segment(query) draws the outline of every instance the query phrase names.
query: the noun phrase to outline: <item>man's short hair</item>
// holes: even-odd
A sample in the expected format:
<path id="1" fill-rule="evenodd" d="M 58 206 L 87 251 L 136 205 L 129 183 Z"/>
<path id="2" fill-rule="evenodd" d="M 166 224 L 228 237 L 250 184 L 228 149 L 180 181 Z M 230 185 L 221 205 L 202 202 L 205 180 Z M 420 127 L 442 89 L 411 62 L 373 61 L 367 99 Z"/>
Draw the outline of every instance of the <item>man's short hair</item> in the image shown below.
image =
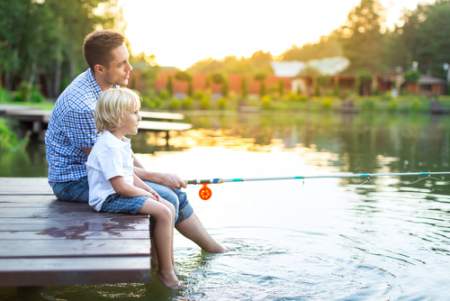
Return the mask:
<path id="1" fill-rule="evenodd" d="M 107 130 L 111 131 L 118 127 L 122 124 L 126 113 L 134 112 L 140 110 L 140 98 L 138 94 L 130 89 L 126 88 L 111 88 L 102 92 L 96 105 L 95 118 L 97 131 L 100 132 Z"/>
<path id="2" fill-rule="evenodd" d="M 88 65 L 93 70 L 95 65 L 98 64 L 108 67 L 112 59 L 111 51 L 116 48 L 120 46 L 124 43 L 125 39 L 123 35 L 117 32 L 110 30 L 99 30 L 92 32 L 86 36 L 83 45 L 83 49 L 85 58 Z"/>

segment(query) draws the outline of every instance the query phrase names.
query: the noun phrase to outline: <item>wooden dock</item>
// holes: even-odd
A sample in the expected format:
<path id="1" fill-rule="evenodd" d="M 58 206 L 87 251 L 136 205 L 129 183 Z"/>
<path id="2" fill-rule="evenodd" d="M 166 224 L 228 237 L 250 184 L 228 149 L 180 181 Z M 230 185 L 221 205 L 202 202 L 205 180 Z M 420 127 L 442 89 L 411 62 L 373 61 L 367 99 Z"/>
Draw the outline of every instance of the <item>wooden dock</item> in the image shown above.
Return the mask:
<path id="1" fill-rule="evenodd" d="M 145 111 L 141 111 L 142 120 L 139 125 L 139 130 L 142 131 L 158 133 L 164 133 L 166 140 L 166 146 L 169 146 L 170 132 L 178 132 L 188 130 L 192 128 L 192 125 L 188 123 L 176 122 L 184 119 L 184 115 L 179 113 Z M 35 108 L 10 105 L 0 105 L 0 114 L 14 119 L 19 121 L 21 128 L 30 130 L 32 134 L 36 134 L 43 137 L 43 134 L 47 127 L 50 118 L 51 112 L 50 110 L 35 109 Z"/>
<path id="2" fill-rule="evenodd" d="M 46 178 L 0 178 L 0 286 L 19 287 L 110 283 L 148 282 L 150 278 L 150 255 L 149 218 L 145 216 L 136 216 L 121 214 L 112 214 L 96 213 L 86 203 L 71 203 L 58 201 L 52 193 Z"/>

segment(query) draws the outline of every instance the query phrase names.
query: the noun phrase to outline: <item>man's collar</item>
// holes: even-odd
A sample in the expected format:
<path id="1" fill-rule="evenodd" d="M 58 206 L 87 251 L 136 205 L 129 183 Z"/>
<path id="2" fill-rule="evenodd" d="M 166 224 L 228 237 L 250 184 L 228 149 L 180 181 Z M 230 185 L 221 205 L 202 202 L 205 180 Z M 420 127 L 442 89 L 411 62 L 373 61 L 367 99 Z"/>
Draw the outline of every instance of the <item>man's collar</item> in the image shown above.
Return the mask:
<path id="1" fill-rule="evenodd" d="M 87 70 L 88 76 L 88 80 L 91 87 L 94 88 L 96 95 L 100 95 L 101 91 L 101 89 L 98 83 L 95 78 L 94 74 L 91 68 L 88 68 Z"/>

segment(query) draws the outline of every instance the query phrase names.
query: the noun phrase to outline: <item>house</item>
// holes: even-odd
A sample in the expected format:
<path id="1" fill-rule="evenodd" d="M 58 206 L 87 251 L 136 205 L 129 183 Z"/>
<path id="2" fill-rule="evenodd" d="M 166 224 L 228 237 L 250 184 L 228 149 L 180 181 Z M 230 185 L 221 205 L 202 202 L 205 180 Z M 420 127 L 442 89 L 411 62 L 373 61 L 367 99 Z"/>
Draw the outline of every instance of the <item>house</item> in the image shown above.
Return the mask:
<path id="1" fill-rule="evenodd" d="M 405 83 L 405 87 L 406 91 L 411 92 L 409 93 L 424 95 L 428 96 L 441 95 L 445 93 L 446 82 L 444 80 L 427 75 L 421 75 L 417 82 L 409 82 Z"/>

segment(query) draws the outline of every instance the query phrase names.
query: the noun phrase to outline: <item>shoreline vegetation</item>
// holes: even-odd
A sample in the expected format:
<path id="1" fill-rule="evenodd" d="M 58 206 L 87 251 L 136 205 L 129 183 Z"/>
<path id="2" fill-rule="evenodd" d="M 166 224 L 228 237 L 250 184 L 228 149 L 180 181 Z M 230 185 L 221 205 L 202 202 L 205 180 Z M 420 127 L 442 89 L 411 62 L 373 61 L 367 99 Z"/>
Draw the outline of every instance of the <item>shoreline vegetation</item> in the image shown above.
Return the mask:
<path id="1" fill-rule="evenodd" d="M 226 97 L 205 92 L 197 92 L 191 97 L 185 97 L 181 98 L 171 97 L 163 93 L 152 97 L 142 96 L 142 110 L 173 111 L 191 113 L 199 112 L 238 113 L 264 113 L 268 112 L 287 113 L 306 113 L 357 114 L 375 114 L 398 115 L 408 114 L 417 115 L 450 114 L 450 96 L 442 96 L 430 97 L 414 95 L 403 95 L 396 97 L 385 95 L 359 96 L 355 95 L 344 98 L 333 96 L 308 96 L 292 93 L 287 93 L 283 96 L 277 95 L 266 95 L 261 97 L 254 95 L 250 95 L 245 98 L 231 94 Z M 53 108 L 54 102 L 46 99 L 36 91 L 28 94 L 21 91 L 8 91 L 0 88 L 0 105 L 16 105 L 48 110 Z M 28 137 L 20 138 L 13 121 L 0 116 L 0 150 L 7 152 L 25 148 L 28 143 Z"/>
<path id="2" fill-rule="evenodd" d="M 320 96 L 308 96 L 296 93 L 276 94 L 260 96 L 256 95 L 240 96 L 231 93 L 226 97 L 208 92 L 196 92 L 191 96 L 183 96 L 175 97 L 163 92 L 162 93 L 142 96 L 142 106 L 144 110 L 169 111 L 230 111 L 245 112 L 280 111 L 293 112 L 300 111 L 354 113 L 379 113 L 383 112 L 394 113 L 423 113 L 450 114 L 450 95 L 444 95 L 429 97 L 421 95 L 407 94 L 394 97 L 388 94 L 364 96 L 355 95 L 343 96 L 326 95 Z M 15 91 L 10 91 L 0 88 L 0 105 L 15 105 L 31 107 L 50 111 L 53 107 L 54 102 L 45 98 L 36 90 L 32 89 L 28 91 L 21 90 Z"/>

